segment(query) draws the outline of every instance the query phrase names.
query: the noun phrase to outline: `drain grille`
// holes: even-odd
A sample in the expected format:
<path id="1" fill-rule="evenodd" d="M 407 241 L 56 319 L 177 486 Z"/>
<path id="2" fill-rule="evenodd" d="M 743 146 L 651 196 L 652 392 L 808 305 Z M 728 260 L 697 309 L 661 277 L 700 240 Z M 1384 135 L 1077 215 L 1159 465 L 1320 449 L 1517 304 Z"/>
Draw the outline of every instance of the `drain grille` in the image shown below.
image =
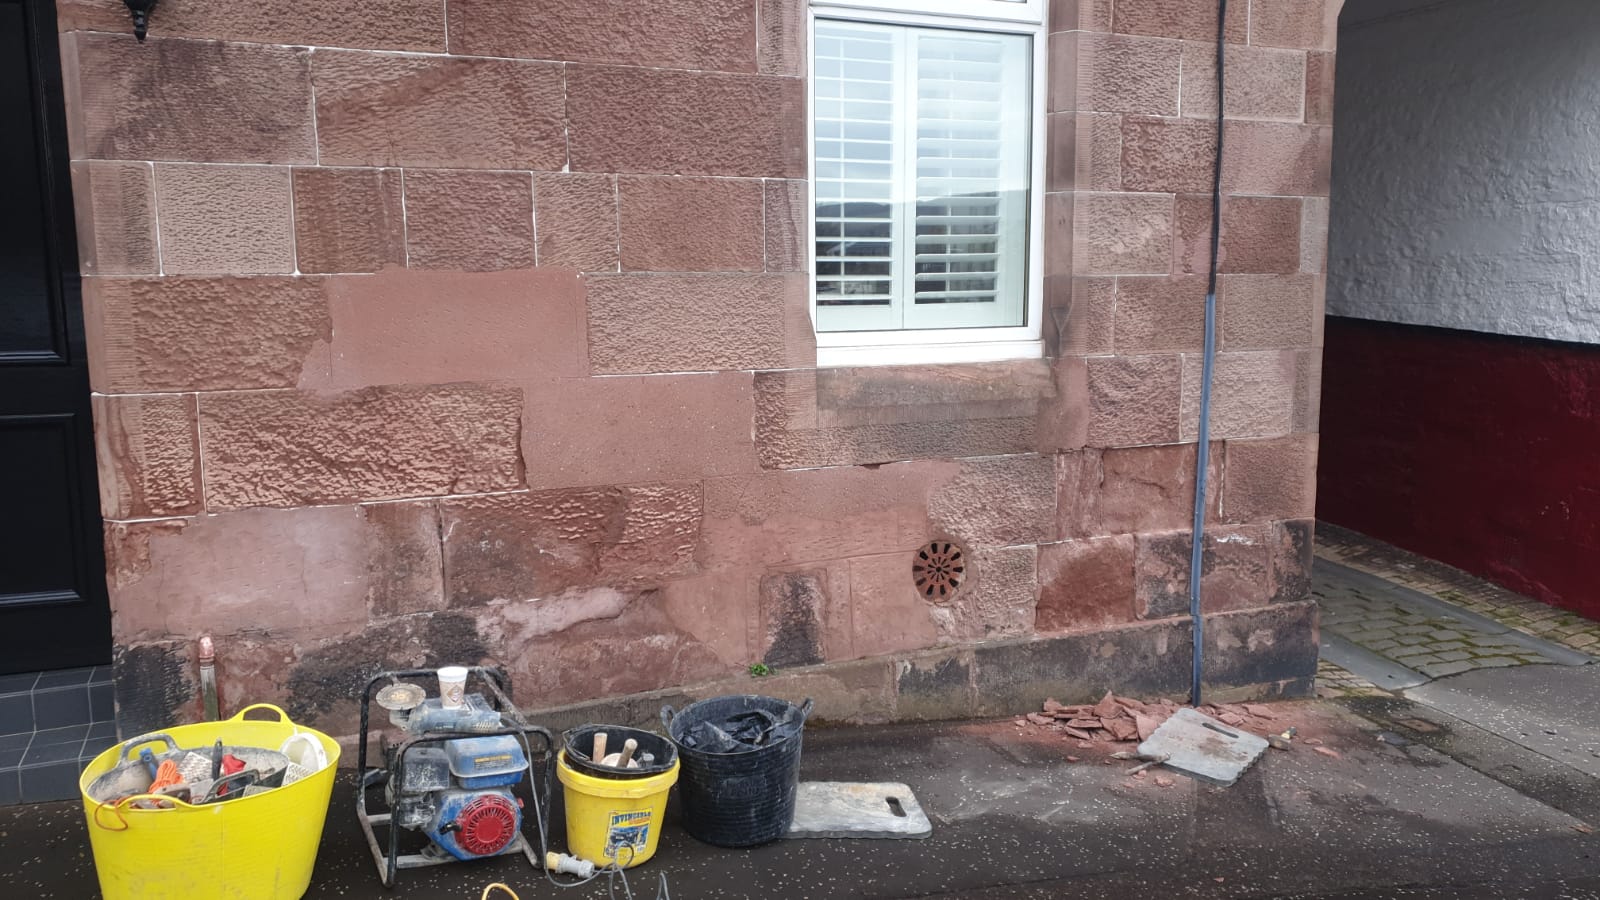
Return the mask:
<path id="1" fill-rule="evenodd" d="M 966 568 L 964 552 L 959 545 L 946 541 L 934 541 L 919 550 L 913 564 L 912 573 L 917 590 L 926 598 L 937 600 L 947 599 L 955 594 L 966 579 Z"/>

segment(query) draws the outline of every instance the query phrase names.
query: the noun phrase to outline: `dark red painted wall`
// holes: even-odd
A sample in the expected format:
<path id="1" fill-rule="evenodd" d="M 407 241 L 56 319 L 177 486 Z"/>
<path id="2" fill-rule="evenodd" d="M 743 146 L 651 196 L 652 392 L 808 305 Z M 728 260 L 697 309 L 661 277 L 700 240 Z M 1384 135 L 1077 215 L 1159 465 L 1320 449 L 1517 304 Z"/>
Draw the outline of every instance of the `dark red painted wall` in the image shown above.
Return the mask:
<path id="1" fill-rule="evenodd" d="M 1319 464 L 1319 517 L 1453 565 L 1530 596 L 1593 616 L 1600 616 L 1600 347 L 1330 317 L 1327 321 Z"/>

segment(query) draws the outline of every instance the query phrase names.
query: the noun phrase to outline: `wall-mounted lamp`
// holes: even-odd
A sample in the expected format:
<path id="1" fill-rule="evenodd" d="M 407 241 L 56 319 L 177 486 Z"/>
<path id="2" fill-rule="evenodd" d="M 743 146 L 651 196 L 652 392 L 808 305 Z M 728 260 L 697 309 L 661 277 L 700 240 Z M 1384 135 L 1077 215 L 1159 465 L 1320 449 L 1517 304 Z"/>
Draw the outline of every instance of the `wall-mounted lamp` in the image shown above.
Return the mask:
<path id="1" fill-rule="evenodd" d="M 147 33 L 149 16 L 158 0 L 124 0 L 125 3 L 132 15 L 135 35 L 140 42 L 144 41 Z"/>

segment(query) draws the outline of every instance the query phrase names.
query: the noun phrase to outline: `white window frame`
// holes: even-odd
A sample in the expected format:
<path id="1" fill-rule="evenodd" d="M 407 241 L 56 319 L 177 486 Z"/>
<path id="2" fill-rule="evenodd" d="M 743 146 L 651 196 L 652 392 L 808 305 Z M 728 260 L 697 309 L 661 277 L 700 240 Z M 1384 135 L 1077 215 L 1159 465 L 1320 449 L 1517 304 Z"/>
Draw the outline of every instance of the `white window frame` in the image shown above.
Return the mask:
<path id="1" fill-rule="evenodd" d="M 1043 0 L 813 0 L 807 12 L 807 244 L 809 311 L 817 343 L 817 366 L 826 367 L 975 362 L 1038 358 L 1045 353 L 1042 339 L 1046 125 L 1046 97 L 1048 82 L 1048 41 Z M 843 332 L 816 332 L 817 308 L 816 282 L 815 111 L 815 24 L 822 19 L 1025 35 L 1032 38 L 1031 134 L 1025 311 L 1023 326 Z"/>

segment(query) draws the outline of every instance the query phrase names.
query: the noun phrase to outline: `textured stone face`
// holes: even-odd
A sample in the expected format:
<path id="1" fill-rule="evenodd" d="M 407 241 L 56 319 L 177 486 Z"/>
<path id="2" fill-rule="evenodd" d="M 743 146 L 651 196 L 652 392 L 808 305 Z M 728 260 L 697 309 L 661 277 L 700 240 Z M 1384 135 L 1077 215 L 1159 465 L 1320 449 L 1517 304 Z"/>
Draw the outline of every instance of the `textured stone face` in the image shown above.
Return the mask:
<path id="1" fill-rule="evenodd" d="M 795 278 L 765 275 L 708 275 L 638 274 L 597 276 L 588 279 L 590 355 L 595 373 L 613 374 L 783 367 L 786 359 L 785 342 L 786 305 L 803 302 L 803 282 Z"/>
<path id="2" fill-rule="evenodd" d="M 375 504 L 359 507 L 365 529 L 367 576 L 367 602 L 370 620 L 378 620 L 394 616 L 444 609 L 443 571 L 440 522 L 436 502 L 431 501 Z"/>
<path id="3" fill-rule="evenodd" d="M 764 267 L 764 198 L 762 181 L 719 178 L 666 178 L 626 176 L 618 179 L 621 266 L 626 271 L 761 271 Z"/>
<path id="4" fill-rule="evenodd" d="M 542 266 L 557 266 L 574 268 L 586 272 L 616 272 L 619 268 L 618 198 L 616 178 L 610 175 L 568 174 L 537 174 L 534 179 L 538 263 Z"/>
<path id="5" fill-rule="evenodd" d="M 408 170 L 405 179 L 405 203 L 407 258 L 411 267 L 473 271 L 531 268 L 535 261 L 532 177 L 525 173 Z"/>
<path id="6" fill-rule="evenodd" d="M 147 395 L 115 397 L 96 395 L 93 399 L 102 512 L 109 519 L 149 518 L 193 514 L 201 509 L 199 455 L 195 399 L 188 395 Z"/>
<path id="7" fill-rule="evenodd" d="M 1300 229 L 1302 216 L 1301 199 L 1292 197 L 1230 197 L 1223 202 L 1222 245 L 1220 271 L 1227 273 L 1292 273 L 1298 271 L 1300 264 Z M 1201 272 L 1209 255 L 1208 246 L 1199 258 Z M 1206 219 L 1204 237 L 1197 236 L 1201 240 L 1209 241 L 1209 219 Z M 1209 216 L 1209 206 L 1204 215 Z"/>
<path id="8" fill-rule="evenodd" d="M 1064 454 L 1059 458 L 1057 471 L 1059 498 L 1060 534 L 1072 538 L 1170 530 L 1192 526 L 1195 489 L 1194 481 L 1196 446 L 1189 444 Z M 1220 447 L 1212 451 L 1207 496 L 1207 521 L 1216 520 L 1216 503 L 1221 489 L 1222 463 Z"/>
<path id="9" fill-rule="evenodd" d="M 1226 106 L 1228 118 L 1300 122 L 1306 110 L 1307 58 L 1302 52 L 1230 45 L 1227 50 Z M 1214 119 L 1216 114 L 1215 41 L 1206 43 L 1186 42 L 1183 47 L 1182 115 Z"/>
<path id="10" fill-rule="evenodd" d="M 1269 46 L 1332 50 L 1336 34 L 1338 13 L 1344 4 L 1336 0 L 1282 0 L 1278 2 L 1251 4 L 1250 43 Z"/>
<path id="11" fill-rule="evenodd" d="M 1275 195 L 1329 196 L 1332 146 L 1331 127 L 1262 122 L 1229 121 L 1225 126 L 1225 141 L 1228 149 L 1224 159 L 1223 183 L 1227 190 L 1239 193 Z"/>
<path id="12" fill-rule="evenodd" d="M 308 273 L 337 273 L 374 272 L 388 265 L 402 265 L 406 262 L 405 231 L 401 172 L 390 169 L 297 168 L 293 171 L 295 244 L 299 270 Z"/>
<path id="13" fill-rule="evenodd" d="M 325 396 L 296 391 L 244 392 L 207 396 L 200 405 L 201 429 L 208 507 L 217 510 L 254 506 L 297 506 L 516 489 L 524 485 L 518 436 L 522 394 L 517 388 L 463 385 L 433 387 L 383 387 Z"/>
<path id="14" fill-rule="evenodd" d="M 1017 546 L 973 551 L 969 560 L 969 582 L 947 603 L 936 603 L 929 609 L 943 643 L 966 643 L 1029 635 L 1035 627 L 1035 607 L 1039 592 L 1037 580 L 1037 555 L 1035 546 Z"/>
<path id="15" fill-rule="evenodd" d="M 1309 124 L 1331 125 L 1334 110 L 1335 88 L 1335 55 L 1330 52 L 1313 51 L 1307 54 L 1305 121 Z"/>
<path id="16" fill-rule="evenodd" d="M 552 598 L 567 592 L 607 587 L 626 588 L 656 585 L 670 576 L 695 573 L 694 549 L 700 532 L 703 501 L 695 485 L 659 484 L 614 488 L 551 490 L 443 500 L 441 504 L 446 592 L 452 607 L 481 606 L 495 601 L 518 602 Z M 560 631 L 566 623 L 555 623 L 548 630 Z"/>
<path id="17" fill-rule="evenodd" d="M 1211 187 L 1213 163 L 1216 150 L 1216 129 L 1213 122 L 1129 116 L 1124 118 L 1121 130 L 1121 161 L 1122 183 L 1126 190 L 1170 193 L 1208 191 Z"/>
<path id="18" fill-rule="evenodd" d="M 444 51 L 444 8 L 431 0 L 325 0 L 316 5 L 315 15 L 306 15 L 306 6 L 291 0 L 255 0 L 249 3 L 176 2 L 164 5 L 151 31 L 166 37 L 193 37 L 252 43 L 352 47 L 380 50 Z M 126 31 L 129 26 L 125 9 L 95 0 L 62 0 L 57 4 L 59 30 Z"/>
<path id="19" fill-rule="evenodd" d="M 316 122 L 321 164 L 560 170 L 567 160 L 562 118 L 562 67 L 551 63 L 373 54 L 338 51 L 316 51 L 312 66 L 316 90 Z"/>
<path id="20" fill-rule="evenodd" d="M 1039 548 L 1038 565 L 1039 596 L 1037 606 L 1036 629 L 1042 633 L 1109 627 L 1133 621 L 1135 538 L 1131 534 L 1111 537 L 1043 545 Z"/>
<path id="21" fill-rule="evenodd" d="M 1117 279 L 1115 307 L 1115 346 L 1118 353 L 1130 354 L 1187 351 L 1194 352 L 1202 349 L 1204 338 L 1204 319 L 1207 279 L 1203 277 L 1129 277 Z"/>
<path id="22" fill-rule="evenodd" d="M 1205 536 L 1201 568 L 1201 607 L 1206 614 L 1266 605 L 1272 597 L 1271 561 L 1274 550 L 1270 528 L 1263 526 L 1209 529 Z M 1141 618 L 1160 618 L 1187 614 L 1190 607 L 1188 585 L 1192 547 L 1191 533 L 1185 532 L 1139 535 L 1136 560 L 1137 582 L 1136 607 Z"/>
<path id="23" fill-rule="evenodd" d="M 72 190 L 75 203 L 79 251 L 82 270 L 84 275 L 154 274 L 159 266 L 155 241 L 155 218 L 152 167 L 144 163 L 79 162 L 72 165 Z"/>
<path id="24" fill-rule="evenodd" d="M 1279 519 L 1311 518 L 1315 512 L 1316 468 L 1318 445 L 1317 435 L 1311 434 L 1264 441 L 1231 441 L 1227 443 L 1227 478 L 1223 501 L 1223 514 L 1230 522 L 1260 522 Z"/>
<path id="25" fill-rule="evenodd" d="M 751 429 L 754 413 L 751 375 L 745 371 L 695 375 L 559 379 L 526 384 L 523 423 L 523 450 L 529 485 L 536 487 L 624 484 L 750 473 L 758 469 Z"/>
<path id="26" fill-rule="evenodd" d="M 293 386 L 300 376 L 305 359 L 316 341 L 327 339 L 331 326 L 320 283 L 310 278 L 260 277 L 246 278 L 85 279 L 85 303 L 92 380 L 97 390 L 111 392 L 222 390 Z"/>
<path id="27" fill-rule="evenodd" d="M 855 651 L 858 655 L 869 656 L 924 648 L 933 645 L 941 637 L 928 603 L 916 591 L 912 578 L 912 554 L 908 552 L 851 559 L 850 564 L 850 580 Z"/>
<path id="28" fill-rule="evenodd" d="M 78 33 L 63 37 L 63 70 L 69 77 L 68 95 L 77 99 L 69 105 L 71 147 L 73 158 L 179 160 L 197 162 L 311 163 L 314 159 L 309 53 L 300 49 L 152 38 L 142 45 L 130 36 Z"/>
<path id="29" fill-rule="evenodd" d="M 1322 308 L 1320 297 L 1322 279 L 1313 275 L 1229 275 L 1222 279 L 1219 294 L 1222 326 L 1219 335 L 1219 346 L 1226 350 L 1265 349 L 1307 347 L 1312 346 L 1321 330 Z"/>
<path id="30" fill-rule="evenodd" d="M 1080 111 L 1113 112 L 1171 116 L 1178 114 L 1181 47 L 1177 42 L 1116 35 L 1085 34 L 1077 36 L 1077 95 Z"/>
<path id="31" fill-rule="evenodd" d="M 1194 3 L 1189 0 L 1117 0 L 1114 10 L 1114 30 L 1123 33 L 1183 39 L 1193 41 L 1215 41 L 1217 33 L 1217 3 Z M 1250 4 L 1246 2 L 1234 2 L 1228 8 L 1226 39 L 1229 43 L 1244 43 Z"/>
<path id="32" fill-rule="evenodd" d="M 806 176 L 804 90 L 800 79 L 694 73 L 626 67 L 572 65 L 567 67 L 567 94 L 572 170 L 579 171 L 798 178 Z"/>
<path id="33" fill-rule="evenodd" d="M 645 5 L 624 0 L 529 0 L 512 4 L 498 0 L 457 0 L 449 5 L 450 51 L 456 54 L 611 63 L 666 68 L 752 72 L 756 69 L 756 5 L 751 2 L 709 4 L 696 0 L 663 0 Z"/>
<path id="34" fill-rule="evenodd" d="M 802 76 L 806 73 L 806 9 L 803 0 L 757 0 L 756 5 L 759 30 L 757 35 L 758 69 L 763 74 Z"/>
<path id="35" fill-rule="evenodd" d="M 1078 259 L 1085 274 L 1165 274 L 1169 271 L 1173 240 L 1173 199 L 1169 196 L 1145 194 L 1079 194 L 1075 201 L 1074 239 L 1082 244 Z"/>
<path id="36" fill-rule="evenodd" d="M 934 530 L 955 537 L 970 548 L 994 547 L 1050 541 L 1053 537 L 1056 505 L 1053 458 L 1045 456 L 1018 456 L 961 461 L 957 477 L 933 493 L 929 501 L 929 520 Z"/>
<path id="37" fill-rule="evenodd" d="M 587 374 L 582 282 L 571 270 L 552 269 L 478 273 L 434 272 L 390 268 L 376 275 L 332 277 L 324 280 L 332 332 L 310 359 L 298 385 L 310 389 L 348 389 L 387 384 L 442 384 L 551 376 L 573 377 Z"/>
<path id="38" fill-rule="evenodd" d="M 155 175 L 163 271 L 170 274 L 201 273 L 229 274 L 288 273 L 295 271 L 290 173 L 288 168 L 251 166 L 162 165 L 155 166 Z"/>
<path id="39" fill-rule="evenodd" d="M 1283 436 L 1292 431 L 1297 373 L 1295 355 L 1284 351 L 1218 353 L 1213 383 L 1211 435 L 1214 439 Z M 1184 440 L 1193 440 L 1198 429 L 1201 369 L 1201 361 L 1198 357 L 1184 360 L 1184 399 L 1180 422 Z"/>
<path id="40" fill-rule="evenodd" d="M 1183 359 L 1176 355 L 1095 357 L 1088 360 L 1088 379 L 1090 399 L 1089 446 L 1108 447 L 1168 443 L 1176 439 L 1179 431 L 1177 416 L 1181 400 Z"/>

